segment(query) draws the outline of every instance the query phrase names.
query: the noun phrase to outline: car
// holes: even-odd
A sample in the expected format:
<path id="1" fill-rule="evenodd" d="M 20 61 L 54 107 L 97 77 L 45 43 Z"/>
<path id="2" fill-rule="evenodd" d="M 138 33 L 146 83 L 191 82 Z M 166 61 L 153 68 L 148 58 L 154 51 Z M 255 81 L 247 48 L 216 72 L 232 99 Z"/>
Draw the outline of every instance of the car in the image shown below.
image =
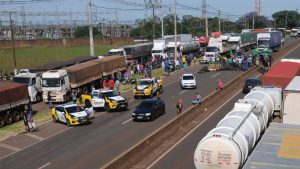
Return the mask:
<path id="1" fill-rule="evenodd" d="M 163 100 L 159 99 L 145 99 L 147 100 L 143 100 L 136 108 L 132 114 L 133 121 L 151 121 L 163 114 L 165 113 L 165 104 Z"/>
<path id="2" fill-rule="evenodd" d="M 180 78 L 180 85 L 182 89 L 191 88 L 197 89 L 195 88 L 197 88 L 196 79 L 194 75 L 189 73 L 185 73 L 187 74 L 183 74 Z"/>
<path id="3" fill-rule="evenodd" d="M 91 123 L 91 119 L 89 113 L 84 110 L 79 106 L 76 104 L 65 104 L 63 105 L 59 105 L 51 109 L 51 113 L 53 122 L 59 122 L 66 123 L 68 127 L 76 125 L 78 125 L 86 123 Z"/>
<path id="4" fill-rule="evenodd" d="M 259 79 L 253 78 L 250 78 L 246 79 L 246 80 L 244 84 L 242 93 L 243 92 L 245 94 L 249 93 L 251 89 L 255 87 L 256 86 L 257 86 L 261 85 L 261 81 Z"/>
<path id="5" fill-rule="evenodd" d="M 155 94 L 162 93 L 163 89 L 162 81 L 161 79 L 153 78 L 144 78 L 139 81 L 137 85 L 133 90 L 133 95 L 135 99 L 139 97 L 143 97 L 143 96 L 147 97 L 151 97 L 152 98 Z"/>
<path id="6" fill-rule="evenodd" d="M 104 108 L 107 112 L 109 112 L 113 110 L 121 110 L 125 109 L 125 111 L 128 107 L 128 103 L 127 99 L 116 93 L 112 90 L 108 89 L 96 89 L 92 91 L 91 94 L 83 94 L 81 95 L 83 103 L 90 102 L 94 109 L 100 108 Z"/>

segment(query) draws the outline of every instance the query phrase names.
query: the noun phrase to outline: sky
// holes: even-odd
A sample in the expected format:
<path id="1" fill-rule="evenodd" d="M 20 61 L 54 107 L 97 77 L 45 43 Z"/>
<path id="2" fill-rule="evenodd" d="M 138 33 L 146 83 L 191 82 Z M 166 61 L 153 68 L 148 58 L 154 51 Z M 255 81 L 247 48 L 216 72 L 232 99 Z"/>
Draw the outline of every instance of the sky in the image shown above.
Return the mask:
<path id="1" fill-rule="evenodd" d="M 79 12 L 71 15 L 70 14 L 57 17 L 52 15 L 26 16 L 26 22 L 32 21 L 34 23 L 39 23 L 48 22 L 52 23 L 57 22 L 66 22 L 69 20 L 84 20 L 86 23 L 87 17 L 87 13 L 86 15 L 88 0 L 12 0 L 0 0 L 0 12 L 9 10 L 22 11 L 22 6 L 25 12 L 43 12 L 45 11 L 54 13 L 56 11 L 68 13 L 73 12 Z M 137 19 L 143 19 L 145 16 L 144 0 L 92 0 L 93 6 L 93 11 L 98 13 L 94 16 L 94 20 L 100 21 L 103 20 L 107 21 L 116 20 L 126 23 L 132 23 Z M 218 10 L 220 10 L 222 18 L 227 18 L 231 20 L 236 20 L 246 13 L 254 11 L 255 0 L 206 0 L 208 5 L 208 11 L 210 16 L 218 16 Z M 300 0 L 262 0 L 262 14 L 269 17 L 275 12 L 283 10 L 299 10 L 296 8 L 300 8 Z M 195 16 L 202 16 L 201 8 L 202 4 L 202 0 L 177 0 L 177 14 L 181 16 L 189 14 Z M 164 11 L 164 15 L 172 13 L 174 0 L 161 0 L 165 6 Z M 8 20 L 8 16 L 0 15 L 0 20 Z M 21 22 L 23 18 L 15 16 L 16 22 Z M 16 4 L 21 1 L 27 1 L 25 3 Z M 116 8 L 120 9 L 116 15 Z M 150 15 L 151 11 L 148 12 Z M 160 15 L 160 11 L 158 11 Z"/>

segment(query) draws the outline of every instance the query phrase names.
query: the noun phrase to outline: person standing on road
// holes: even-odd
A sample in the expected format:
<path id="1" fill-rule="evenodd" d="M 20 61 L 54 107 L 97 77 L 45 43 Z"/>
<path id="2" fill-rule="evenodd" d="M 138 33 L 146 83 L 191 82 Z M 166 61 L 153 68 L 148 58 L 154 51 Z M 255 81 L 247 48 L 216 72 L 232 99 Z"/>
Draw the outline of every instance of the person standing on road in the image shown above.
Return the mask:
<path id="1" fill-rule="evenodd" d="M 115 84 L 113 79 L 110 79 L 108 83 L 110 89 L 113 90 L 114 90 L 114 86 Z"/>
<path id="2" fill-rule="evenodd" d="M 25 128 L 25 129 L 28 133 L 30 130 L 28 126 L 28 124 L 27 117 L 28 113 L 26 110 L 23 117 L 23 120 Z"/>
<path id="3" fill-rule="evenodd" d="M 222 81 L 221 79 L 218 79 L 218 85 L 217 90 L 223 91 L 222 90 L 223 86 Z"/>
<path id="4" fill-rule="evenodd" d="M 50 92 L 48 92 L 47 97 L 48 104 L 48 108 L 51 109 L 53 107 L 51 97 Z"/>
<path id="5" fill-rule="evenodd" d="M 71 95 L 73 103 L 76 104 L 77 100 L 77 98 L 75 92 L 72 92 L 72 95 Z"/>
<path id="6" fill-rule="evenodd" d="M 182 109 L 182 99 L 181 98 L 177 101 L 176 106 L 177 112 L 177 116 L 181 115 Z"/>
<path id="7" fill-rule="evenodd" d="M 117 93 L 120 94 L 120 82 L 118 78 L 115 83 Z"/>
<path id="8" fill-rule="evenodd" d="M 106 79 L 104 79 L 102 85 L 105 90 L 107 87 L 107 83 Z"/>

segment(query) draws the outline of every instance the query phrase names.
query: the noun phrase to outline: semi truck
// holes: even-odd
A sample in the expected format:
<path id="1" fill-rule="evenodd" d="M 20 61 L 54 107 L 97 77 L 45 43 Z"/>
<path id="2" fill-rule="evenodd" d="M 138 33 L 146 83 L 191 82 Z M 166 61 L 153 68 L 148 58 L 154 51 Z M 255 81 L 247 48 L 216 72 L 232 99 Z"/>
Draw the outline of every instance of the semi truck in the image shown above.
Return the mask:
<path id="1" fill-rule="evenodd" d="M 250 49 L 255 46 L 256 46 L 257 40 L 257 33 L 255 32 L 245 32 L 243 33 L 235 34 L 230 37 L 228 41 L 229 43 L 234 45 L 236 46 L 236 50 L 238 50 L 242 48 L 245 50 L 246 49 Z"/>
<path id="2" fill-rule="evenodd" d="M 179 46 L 179 51 L 183 54 L 197 53 L 201 52 L 200 51 L 201 46 L 199 42 L 195 41 L 189 41 L 191 42 L 181 43 Z"/>
<path id="3" fill-rule="evenodd" d="M 269 87 L 255 86 L 244 98 L 239 100 L 234 104 L 234 108 L 218 123 L 216 127 L 209 132 L 199 143 L 194 154 L 194 163 L 197 169 L 237 169 L 241 168 L 254 148 L 256 144 L 263 132 L 267 127 L 270 120 L 282 113 L 282 89 L 277 87 Z"/>
<path id="4" fill-rule="evenodd" d="M 174 57 L 175 41 L 175 36 L 173 35 L 168 35 L 163 37 L 169 39 L 169 42 L 167 44 L 167 56 L 170 57 Z M 177 44 L 177 51 L 179 51 L 179 48 L 180 44 L 189 42 L 193 41 L 192 36 L 191 34 L 178 34 L 176 38 Z"/>
<path id="5" fill-rule="evenodd" d="M 116 55 L 98 59 L 96 59 L 78 64 L 61 69 L 57 70 L 51 70 L 46 72 L 42 74 L 42 82 L 43 100 L 48 103 L 48 93 L 50 95 L 52 102 L 64 102 L 71 99 L 71 93 L 73 92 L 77 93 L 79 89 L 80 90 L 85 91 L 91 87 L 91 85 L 104 76 L 108 76 L 113 74 L 117 72 L 121 72 L 127 69 L 126 68 L 125 57 L 120 55 Z"/>
<path id="6" fill-rule="evenodd" d="M 296 37 L 300 36 L 300 28 L 295 28 L 291 29 L 290 37 L 291 36 L 292 37 Z"/>
<path id="7" fill-rule="evenodd" d="M 109 51 L 109 55 L 120 55 L 125 56 L 127 63 L 131 63 L 135 61 L 133 60 L 137 60 L 140 63 L 145 63 L 149 60 L 151 59 L 151 52 L 153 47 L 153 43 L 140 43 L 142 44 L 131 45 L 125 46 L 121 48 L 116 49 L 112 49 Z"/>
<path id="8" fill-rule="evenodd" d="M 274 31 L 270 32 L 262 32 L 257 34 L 257 44 L 258 48 L 262 48 L 263 49 L 268 48 L 272 50 L 274 52 L 278 51 L 281 46 L 281 32 L 277 31 Z"/>
<path id="9" fill-rule="evenodd" d="M 18 74 L 14 76 L 13 80 L 14 82 L 26 84 L 28 87 L 28 91 L 31 103 L 32 102 L 38 102 L 42 101 L 42 91 L 41 82 L 41 78 L 38 73 L 32 73 L 27 69 L 22 69 Z"/>
<path id="10" fill-rule="evenodd" d="M 28 86 L 25 84 L 6 81 L 1 81 L 0 84 L 0 127 L 16 122 L 22 119 L 23 115 L 24 115 L 25 107 L 29 104 L 30 100 L 28 93 Z"/>

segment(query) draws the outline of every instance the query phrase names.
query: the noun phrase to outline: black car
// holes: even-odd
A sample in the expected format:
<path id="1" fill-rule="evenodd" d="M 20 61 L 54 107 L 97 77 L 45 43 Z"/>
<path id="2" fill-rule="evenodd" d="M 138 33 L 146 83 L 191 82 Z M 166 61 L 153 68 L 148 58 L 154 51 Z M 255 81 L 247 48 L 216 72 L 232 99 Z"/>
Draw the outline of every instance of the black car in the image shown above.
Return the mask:
<path id="1" fill-rule="evenodd" d="M 250 90 L 256 86 L 261 85 L 261 81 L 259 79 L 253 78 L 250 78 L 246 79 L 246 80 L 243 87 L 243 93 L 245 94 L 250 92 Z"/>
<path id="2" fill-rule="evenodd" d="M 137 106 L 135 110 L 132 114 L 132 117 L 134 121 L 151 121 L 163 114 L 165 113 L 165 104 L 163 100 L 159 99 L 147 99 L 145 100 L 144 100 Z"/>

